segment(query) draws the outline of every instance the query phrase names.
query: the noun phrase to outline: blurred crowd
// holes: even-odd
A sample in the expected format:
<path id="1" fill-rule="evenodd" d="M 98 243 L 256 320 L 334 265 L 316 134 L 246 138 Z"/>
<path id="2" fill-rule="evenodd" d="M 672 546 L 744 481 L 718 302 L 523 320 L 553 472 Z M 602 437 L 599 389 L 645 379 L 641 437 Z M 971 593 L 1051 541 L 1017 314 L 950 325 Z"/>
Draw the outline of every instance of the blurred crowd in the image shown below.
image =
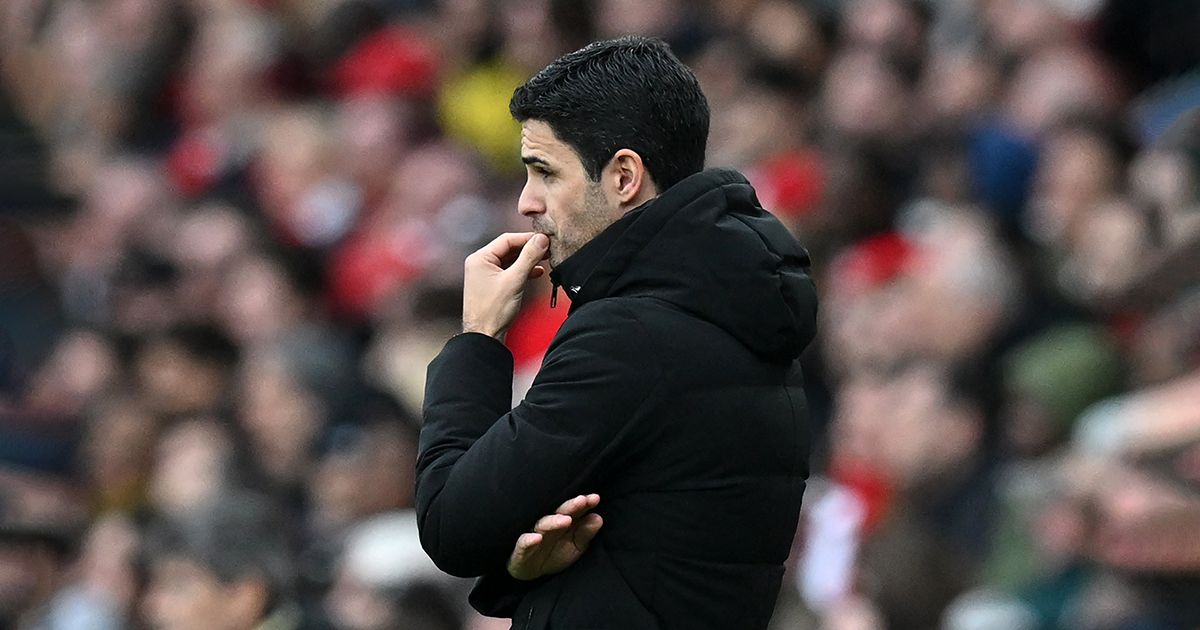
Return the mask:
<path id="1" fill-rule="evenodd" d="M 529 229 L 514 210 L 524 176 L 507 102 L 514 88 L 555 57 L 593 40 L 632 32 L 664 37 L 699 76 L 713 111 L 708 163 L 743 169 L 763 201 L 811 250 L 822 300 L 820 337 L 804 358 L 817 439 L 812 478 L 773 629 L 1185 630 L 1200 627 L 1200 45 L 1200 3 L 1175 0 L 3 0 L 0 16 L 0 629 L 507 629 L 466 609 L 465 584 L 437 573 L 416 543 L 412 479 L 425 365 L 459 325 L 462 258 L 500 231 Z M 508 338 L 517 366 L 514 400 L 519 400 L 566 311 L 538 280 Z"/>

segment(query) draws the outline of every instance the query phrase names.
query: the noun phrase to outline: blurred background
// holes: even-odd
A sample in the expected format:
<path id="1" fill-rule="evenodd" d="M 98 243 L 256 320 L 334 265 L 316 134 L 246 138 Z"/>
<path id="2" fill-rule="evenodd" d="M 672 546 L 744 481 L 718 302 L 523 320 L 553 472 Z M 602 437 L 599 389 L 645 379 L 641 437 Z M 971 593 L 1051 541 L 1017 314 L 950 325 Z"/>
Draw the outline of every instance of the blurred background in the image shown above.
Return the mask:
<path id="1" fill-rule="evenodd" d="M 773 629 L 1197 629 L 1200 616 L 1200 2 L 1177 0 L 5 0 L 0 5 L 0 629 L 507 629 L 467 611 L 464 582 L 441 576 L 419 550 L 411 508 L 424 366 L 459 325 L 462 258 L 501 230 L 529 228 L 514 209 L 524 176 L 507 104 L 513 88 L 557 56 L 593 40 L 632 32 L 664 37 L 699 76 L 713 111 L 709 164 L 744 169 L 767 206 L 809 246 L 822 299 L 820 338 L 804 357 L 816 438 L 813 474 Z M 536 283 L 511 334 L 519 401 L 567 308 L 549 309 L 548 285 Z"/>

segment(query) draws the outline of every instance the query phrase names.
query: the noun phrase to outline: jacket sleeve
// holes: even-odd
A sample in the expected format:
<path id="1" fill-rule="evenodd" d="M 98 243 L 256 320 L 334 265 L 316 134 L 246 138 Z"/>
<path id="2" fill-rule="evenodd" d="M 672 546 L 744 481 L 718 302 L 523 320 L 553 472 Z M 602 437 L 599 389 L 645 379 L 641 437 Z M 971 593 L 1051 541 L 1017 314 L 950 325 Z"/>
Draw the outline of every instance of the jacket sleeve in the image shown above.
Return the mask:
<path id="1" fill-rule="evenodd" d="M 429 367 L 417 466 L 417 515 L 422 546 L 437 565 L 449 574 L 466 577 L 502 571 L 518 536 L 570 496 L 596 491 L 595 480 L 627 440 L 640 411 L 661 380 L 659 362 L 651 356 L 650 340 L 639 322 L 622 306 L 597 301 L 571 315 L 556 337 L 525 400 L 510 412 L 512 359 L 507 349 L 496 340 L 480 334 L 464 334 L 451 339 Z"/>

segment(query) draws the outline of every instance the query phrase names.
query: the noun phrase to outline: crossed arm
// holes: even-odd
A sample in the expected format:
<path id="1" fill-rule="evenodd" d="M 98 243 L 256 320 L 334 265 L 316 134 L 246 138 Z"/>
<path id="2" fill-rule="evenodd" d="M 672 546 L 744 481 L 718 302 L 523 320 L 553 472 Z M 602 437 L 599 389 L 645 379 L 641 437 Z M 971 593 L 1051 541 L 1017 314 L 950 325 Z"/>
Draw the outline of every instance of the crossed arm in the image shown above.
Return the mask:
<path id="1" fill-rule="evenodd" d="M 529 235 L 505 235 L 467 259 L 464 301 L 464 328 L 470 333 L 452 339 L 430 366 L 418 463 L 417 508 L 422 544 L 436 563 L 449 573 L 466 576 L 490 574 L 506 569 L 514 578 L 530 579 L 563 570 L 580 557 L 604 523 L 595 510 L 601 497 L 584 493 L 594 488 L 597 472 L 609 464 L 628 433 L 635 414 L 656 383 L 639 355 L 639 324 L 620 308 L 598 304 L 580 311 L 563 326 L 524 402 L 510 411 L 512 357 L 498 341 L 520 302 L 497 285 L 523 286 L 545 252 Z"/>
<path id="2" fill-rule="evenodd" d="M 600 515 L 589 511 L 598 505 L 600 497 L 596 494 L 588 494 L 569 499 L 557 508 L 554 514 L 544 516 L 535 523 L 532 531 L 522 534 L 518 539 L 507 564 L 507 571 L 513 577 L 520 580 L 533 580 L 543 576 L 561 572 L 580 558 L 602 526 L 604 521 Z"/>

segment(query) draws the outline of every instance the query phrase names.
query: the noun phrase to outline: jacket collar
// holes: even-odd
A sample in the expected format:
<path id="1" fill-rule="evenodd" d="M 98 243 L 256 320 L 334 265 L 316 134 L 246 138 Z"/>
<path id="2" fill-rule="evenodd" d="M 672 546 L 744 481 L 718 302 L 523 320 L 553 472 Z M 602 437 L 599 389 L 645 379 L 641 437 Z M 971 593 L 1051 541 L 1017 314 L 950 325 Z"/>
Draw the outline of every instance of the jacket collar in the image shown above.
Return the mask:
<path id="1" fill-rule="evenodd" d="M 589 301 L 606 296 L 615 280 L 623 273 L 628 263 L 650 242 L 677 211 L 697 197 L 723 184 L 746 181 L 738 172 L 726 169 L 712 169 L 689 176 L 660 194 L 628 212 L 552 270 L 550 276 L 553 284 L 551 306 L 555 307 L 558 289 L 563 288 L 571 302 L 571 312 Z"/>
<path id="2" fill-rule="evenodd" d="M 640 215 L 653 199 L 628 212 L 557 266 L 550 273 L 553 288 L 551 307 L 555 306 L 558 291 L 561 286 L 571 302 L 572 311 L 588 301 L 597 297 L 592 277 L 597 269 Z"/>

